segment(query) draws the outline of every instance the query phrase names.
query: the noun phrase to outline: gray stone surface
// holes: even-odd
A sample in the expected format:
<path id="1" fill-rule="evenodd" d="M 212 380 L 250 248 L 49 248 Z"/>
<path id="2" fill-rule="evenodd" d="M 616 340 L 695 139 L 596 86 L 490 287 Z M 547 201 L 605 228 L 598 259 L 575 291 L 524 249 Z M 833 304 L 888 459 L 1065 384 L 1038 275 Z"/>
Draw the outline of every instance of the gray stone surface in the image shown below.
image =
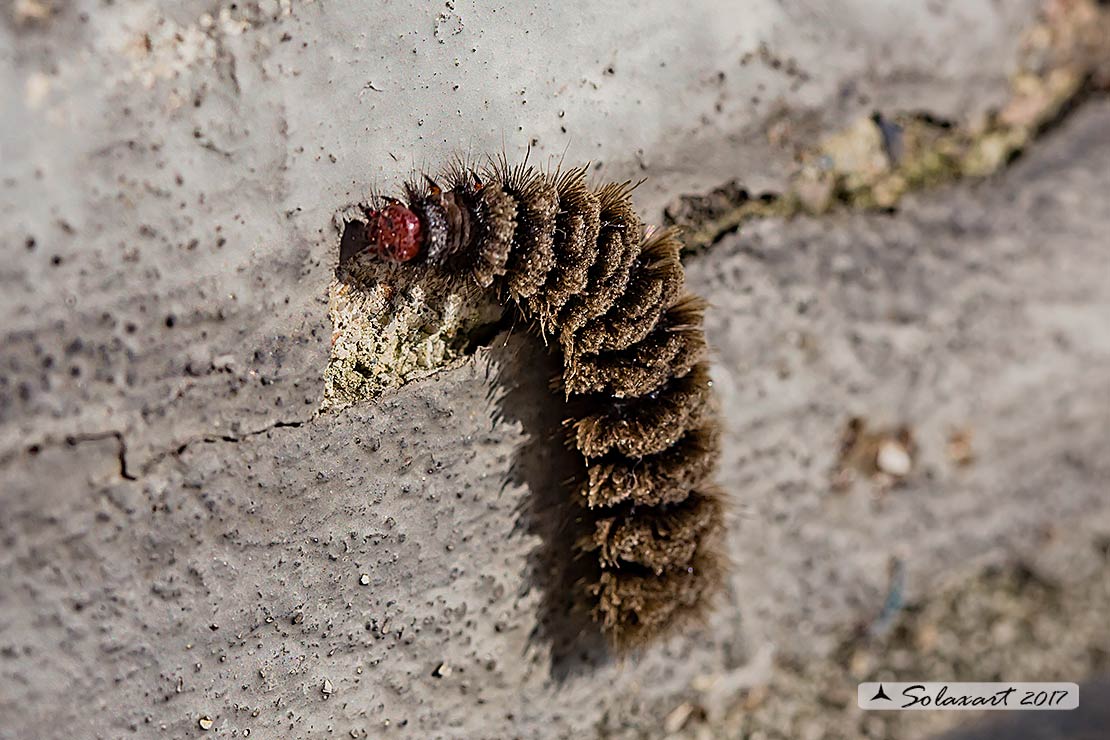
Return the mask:
<path id="1" fill-rule="evenodd" d="M 198 736 L 205 716 L 222 737 L 485 737 L 655 733 L 676 698 L 695 690 L 712 710 L 767 672 L 772 653 L 820 657 L 846 627 L 874 618 L 886 594 L 890 557 L 904 558 L 911 597 L 955 571 L 1035 550 L 1049 525 L 1082 539 L 1108 530 L 1106 435 L 1110 386 L 1110 263 L 1105 236 L 1110 220 L 1110 107 L 1094 102 L 1000 180 L 916 198 L 898 214 L 760 223 L 689 263 L 691 286 L 714 302 L 708 321 L 728 433 L 721 478 L 736 503 L 729 549 L 737 565 L 725 599 L 708 626 L 617 664 L 564 614 L 566 541 L 553 436 L 560 417 L 539 343 L 518 333 L 498 339 L 461 368 L 408 386 L 375 403 L 317 416 L 330 335 L 324 300 L 336 258 L 333 212 L 419 162 L 440 163 L 448 151 L 517 151 L 536 136 L 536 158 L 603 159 L 605 176 L 651 175 L 642 203 L 649 218 L 679 192 L 704 192 L 741 172 L 756 187 L 774 187 L 792 150 L 767 144 L 766 129 L 787 112 L 800 138 L 829 128 L 877 103 L 958 115 L 997 100 L 1029 3 L 971 3 L 882 10 L 862 0 L 823 15 L 806 3 L 756 3 L 742 18 L 726 3 L 630 11 L 624 3 L 551 13 L 531 4 L 449 8 L 326 2 L 245 6 L 63 3 L 44 21 L 9 16 L 0 30 L 4 98 L 0 232 L 9 258 L 0 270 L 0 737 Z M 849 415 L 912 425 L 921 448 L 920 464 L 905 485 L 882 495 L 866 482 L 838 495 L 828 485 L 840 432 Z M 972 428 L 976 463 L 958 470 L 943 455 L 952 426 Z"/>
<path id="2" fill-rule="evenodd" d="M 848 3 L 832 20 L 804 4 L 755 3 L 740 16 L 728 1 L 685 6 L 583 3 L 552 14 L 545 4 L 508 3 L 451 9 L 446 5 L 263 2 L 228 5 L 206 2 L 112 4 L 31 0 L 12 5 L 0 27 L 4 175 L 0 235 L 17 256 L 4 268 L 5 366 L 8 384 L 0 449 L 11 451 L 32 438 L 119 431 L 126 434 L 133 473 L 189 439 L 239 434 L 306 417 L 318 401 L 329 331 L 322 306 L 335 258 L 334 212 L 377 187 L 390 188 L 416 164 L 435 168 L 457 153 L 492 154 L 505 147 L 514 158 L 536 139 L 535 160 L 601 161 L 606 177 L 651 176 L 640 197 L 648 215 L 657 217 L 663 203 L 681 192 L 705 190 L 742 172 L 753 188 L 781 185 L 794 148 L 767 146 L 766 126 L 787 117 L 798 137 L 837 125 L 871 106 L 910 104 L 924 95 L 940 116 L 980 109 L 1002 95 L 1019 28 L 1030 21 L 1032 1 L 998 6 L 983 0 L 950 9 L 877 9 L 867 2 Z M 951 42 L 970 22 L 978 28 L 974 41 Z M 58 8 L 42 21 L 20 8 Z"/>
<path id="3" fill-rule="evenodd" d="M 945 735 L 942 740 L 1005 740 L 1012 737 L 1021 737 L 1030 740 L 1098 740 L 1104 737 L 1110 724 L 1110 702 L 1106 702 L 1110 694 L 1110 686 L 1105 678 L 1084 686 L 1083 702 L 1078 710 L 1070 712 L 1023 712 L 1019 714 L 987 719 L 969 727 Z"/>

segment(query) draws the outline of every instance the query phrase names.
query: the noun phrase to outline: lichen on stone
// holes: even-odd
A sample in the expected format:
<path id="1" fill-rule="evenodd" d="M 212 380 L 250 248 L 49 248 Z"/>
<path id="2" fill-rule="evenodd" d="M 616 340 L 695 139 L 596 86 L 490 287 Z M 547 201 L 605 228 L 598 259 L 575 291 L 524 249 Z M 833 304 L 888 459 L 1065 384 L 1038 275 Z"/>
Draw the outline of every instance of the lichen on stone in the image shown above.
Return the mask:
<path id="1" fill-rule="evenodd" d="M 333 323 L 332 350 L 324 375 L 325 388 L 321 410 L 336 410 L 377 397 L 389 390 L 459 363 L 468 351 L 474 331 L 498 321 L 503 308 L 466 283 L 446 280 L 432 272 L 402 265 L 391 265 L 358 255 L 342 264 L 329 290 L 329 314 Z"/>
<path id="2" fill-rule="evenodd" d="M 737 180 L 706 196 L 687 196 L 667 211 L 667 223 L 685 228 L 687 249 L 700 250 L 749 221 L 760 218 L 819 215 L 840 207 L 861 210 L 896 208 L 904 194 L 957 181 L 990 177 L 1004 168 L 1086 93 L 1110 91 L 1110 11 L 1095 0 L 1047 0 L 1037 22 L 1023 34 L 1020 52 L 1007 100 L 999 107 L 962 121 L 942 121 L 925 112 L 876 112 L 860 118 L 841 131 L 834 132 L 800 154 L 798 167 L 782 192 L 753 199 Z"/>

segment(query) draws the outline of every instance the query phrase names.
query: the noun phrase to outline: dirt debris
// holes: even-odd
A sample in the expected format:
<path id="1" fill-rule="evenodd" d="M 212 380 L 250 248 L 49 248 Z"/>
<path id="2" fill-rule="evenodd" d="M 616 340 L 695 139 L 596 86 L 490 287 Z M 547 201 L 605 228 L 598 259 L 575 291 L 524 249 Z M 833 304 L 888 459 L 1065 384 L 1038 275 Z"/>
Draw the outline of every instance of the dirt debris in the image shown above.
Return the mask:
<path id="1" fill-rule="evenodd" d="M 710 726 L 693 719 L 677 737 L 698 738 L 719 736 L 774 739 L 801 738 L 900 740 L 907 737 L 929 737 L 970 721 L 965 713 L 862 712 L 855 704 L 855 685 L 862 681 L 949 680 L 958 681 L 993 680 L 1084 681 L 1107 670 L 1110 642 L 1102 616 L 1110 609 L 1110 571 L 1096 541 L 1082 558 L 1085 577 L 1063 583 L 1024 564 L 989 566 L 967 577 L 955 580 L 932 595 L 904 606 L 888 631 L 880 635 L 863 628 L 844 638 L 825 660 L 798 660 L 788 652 L 778 655 L 771 681 L 738 694 L 724 719 Z"/>
<path id="2" fill-rule="evenodd" d="M 819 215 L 837 207 L 887 210 L 895 208 L 907 193 L 963 179 L 989 177 L 1008 165 L 1035 139 L 1085 96 L 1110 90 L 1110 9 L 1094 0 L 1046 0 L 1038 22 L 1024 34 L 1016 72 L 1012 78 L 1009 98 L 1000 108 L 976 119 L 958 122 L 941 120 L 923 111 L 874 112 L 799 154 L 799 165 L 785 191 L 753 197 L 737 179 L 704 196 L 685 196 L 666 210 L 665 223 L 684 227 L 687 250 L 701 250 L 752 219 L 810 214 Z"/>

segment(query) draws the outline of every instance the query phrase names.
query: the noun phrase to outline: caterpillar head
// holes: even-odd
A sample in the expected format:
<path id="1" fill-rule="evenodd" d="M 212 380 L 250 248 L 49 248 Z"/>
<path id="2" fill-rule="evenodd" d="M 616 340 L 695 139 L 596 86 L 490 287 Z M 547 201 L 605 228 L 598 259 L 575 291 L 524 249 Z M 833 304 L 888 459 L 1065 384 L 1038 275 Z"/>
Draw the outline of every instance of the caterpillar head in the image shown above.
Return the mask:
<path id="1" fill-rule="evenodd" d="M 389 203 L 382 209 L 369 211 L 366 229 L 368 249 L 383 259 L 396 262 L 407 262 L 417 257 L 420 253 L 423 245 L 424 237 L 422 224 L 416 213 L 400 202 L 394 201 Z"/>

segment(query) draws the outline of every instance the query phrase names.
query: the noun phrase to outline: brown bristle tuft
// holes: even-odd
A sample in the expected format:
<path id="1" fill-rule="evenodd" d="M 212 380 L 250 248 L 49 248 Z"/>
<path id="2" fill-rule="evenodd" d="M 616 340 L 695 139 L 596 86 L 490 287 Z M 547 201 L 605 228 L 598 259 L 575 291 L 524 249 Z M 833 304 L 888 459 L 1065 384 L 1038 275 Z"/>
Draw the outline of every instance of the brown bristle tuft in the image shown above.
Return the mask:
<path id="1" fill-rule="evenodd" d="M 516 230 L 517 201 L 510 195 L 503 191 L 499 183 L 493 182 L 484 185 L 476 196 L 478 203 L 474 210 L 479 233 L 477 244 L 474 254 L 473 275 L 478 285 L 484 288 L 492 285 L 494 279 L 506 274 L 506 267 Z"/>
<path id="2" fill-rule="evenodd" d="M 641 398 L 613 401 L 591 414 L 573 423 L 577 447 L 587 459 L 600 457 L 611 451 L 630 457 L 642 457 L 660 452 L 675 444 L 687 430 L 699 425 L 707 408 L 711 383 L 706 366 L 701 363 L 690 372 L 669 382 L 655 394 Z"/>
<path id="3" fill-rule="evenodd" d="M 647 568 L 657 575 L 688 566 L 692 560 L 706 534 L 719 526 L 721 519 L 721 503 L 712 496 L 706 497 L 695 491 L 677 504 L 644 509 L 624 508 L 596 522 L 594 532 L 579 544 L 584 552 L 597 552 L 602 568 L 613 569 L 637 565 Z"/>
<path id="4" fill-rule="evenodd" d="M 685 375 L 706 353 L 706 344 L 701 322 L 705 307 L 705 302 L 694 296 L 687 295 L 665 312 L 651 332 L 641 341 L 623 350 L 577 356 L 565 369 L 563 379 L 566 394 L 606 393 L 617 398 L 639 397 L 654 392 L 669 379 Z"/>
<path id="5" fill-rule="evenodd" d="M 625 291 L 605 314 L 592 320 L 572 339 L 564 339 L 564 345 L 572 359 L 579 355 L 624 349 L 642 340 L 655 326 L 660 315 L 677 300 L 682 293 L 684 274 L 679 257 L 681 243 L 672 238 L 653 239 L 644 243 Z"/>
<path id="6" fill-rule="evenodd" d="M 587 586 L 588 593 L 595 599 L 594 617 L 619 651 L 626 651 L 642 647 L 651 641 L 661 639 L 701 619 L 720 589 L 723 578 L 724 563 L 711 546 L 695 554 L 693 562 L 686 568 L 657 575 L 647 569 L 602 570 L 595 583 Z"/>
<path id="7" fill-rule="evenodd" d="M 585 288 L 589 272 L 598 255 L 598 234 L 600 226 L 600 207 L 598 197 L 588 187 L 585 181 L 585 168 L 579 168 L 564 173 L 555 181 L 559 199 L 559 211 L 556 218 L 555 233 L 561 237 L 555 241 L 554 249 L 555 255 L 554 265 L 544 285 L 528 303 L 545 329 L 556 326 L 559 312 L 570 298 L 581 293 Z"/>
<path id="8" fill-rule="evenodd" d="M 618 454 L 606 456 L 592 462 L 587 469 L 587 478 L 580 488 L 580 495 L 589 508 L 612 507 L 627 502 L 643 506 L 658 506 L 682 501 L 691 490 L 706 480 L 713 472 L 719 452 L 719 430 L 716 422 L 712 421 L 704 426 L 687 432 L 671 447 L 654 455 L 640 458 L 631 458 Z"/>

